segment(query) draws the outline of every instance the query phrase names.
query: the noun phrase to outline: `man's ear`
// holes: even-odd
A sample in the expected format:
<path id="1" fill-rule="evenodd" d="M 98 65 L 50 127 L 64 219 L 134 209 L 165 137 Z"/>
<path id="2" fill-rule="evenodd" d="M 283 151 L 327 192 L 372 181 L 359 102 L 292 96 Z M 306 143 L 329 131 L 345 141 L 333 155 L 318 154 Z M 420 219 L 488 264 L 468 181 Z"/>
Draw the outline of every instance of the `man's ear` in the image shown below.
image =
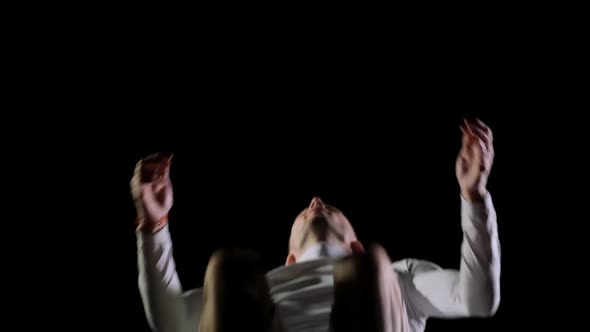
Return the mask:
<path id="1" fill-rule="evenodd" d="M 296 263 L 296 259 L 295 255 L 291 252 L 287 257 L 285 265 L 288 266 L 292 264 Z"/>
<path id="2" fill-rule="evenodd" d="M 353 254 L 360 254 L 365 252 L 364 248 L 361 242 L 360 242 L 356 240 L 350 242 L 350 247 Z"/>

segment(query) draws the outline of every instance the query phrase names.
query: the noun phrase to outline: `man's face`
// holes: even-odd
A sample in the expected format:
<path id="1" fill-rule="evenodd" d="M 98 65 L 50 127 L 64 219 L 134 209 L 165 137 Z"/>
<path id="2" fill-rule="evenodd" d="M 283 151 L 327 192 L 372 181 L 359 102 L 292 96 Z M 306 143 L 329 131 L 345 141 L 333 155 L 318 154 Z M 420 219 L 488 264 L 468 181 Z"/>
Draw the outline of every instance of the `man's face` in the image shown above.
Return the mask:
<path id="1" fill-rule="evenodd" d="M 292 227 L 290 240 L 289 244 L 291 252 L 297 257 L 303 253 L 308 247 L 319 242 L 326 242 L 331 244 L 340 245 L 346 250 L 350 252 L 350 243 L 356 240 L 356 236 L 351 224 L 341 211 L 334 207 L 323 203 L 319 197 L 314 197 L 311 201 L 309 206 L 302 211 L 295 220 Z"/>

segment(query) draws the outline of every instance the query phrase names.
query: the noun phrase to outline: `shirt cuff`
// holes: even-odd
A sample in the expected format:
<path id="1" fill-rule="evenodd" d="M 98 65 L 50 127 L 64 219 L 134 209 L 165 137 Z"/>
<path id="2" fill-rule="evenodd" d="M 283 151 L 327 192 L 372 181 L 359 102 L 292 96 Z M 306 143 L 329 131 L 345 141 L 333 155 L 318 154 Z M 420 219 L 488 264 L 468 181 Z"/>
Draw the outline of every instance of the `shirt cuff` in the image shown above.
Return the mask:
<path id="1" fill-rule="evenodd" d="M 157 221 L 152 223 L 152 222 L 147 223 L 143 221 L 142 220 L 141 218 L 137 217 L 136 220 L 137 230 L 140 230 L 147 233 L 153 233 L 153 234 L 157 233 L 162 229 L 168 224 L 168 214 L 166 214 Z"/>
<path id="2" fill-rule="evenodd" d="M 461 207 L 462 219 L 464 223 L 485 224 L 491 211 L 493 208 L 491 193 L 487 192 L 481 201 L 469 202 L 461 195 Z"/>
<path id="3" fill-rule="evenodd" d="M 169 242 L 170 236 L 169 230 L 169 226 L 166 224 L 160 229 L 156 232 L 147 231 L 139 227 L 136 229 L 136 233 L 137 237 L 142 245 L 152 247 L 160 245 L 160 246 L 164 244 Z"/>

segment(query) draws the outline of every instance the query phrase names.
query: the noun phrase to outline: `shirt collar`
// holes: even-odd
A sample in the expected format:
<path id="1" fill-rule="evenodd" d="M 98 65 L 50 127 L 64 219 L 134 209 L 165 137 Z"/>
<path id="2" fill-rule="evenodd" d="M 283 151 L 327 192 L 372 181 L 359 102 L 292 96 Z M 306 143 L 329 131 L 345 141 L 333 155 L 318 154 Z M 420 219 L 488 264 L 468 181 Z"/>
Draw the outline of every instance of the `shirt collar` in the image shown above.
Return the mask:
<path id="1" fill-rule="evenodd" d="M 324 242 L 320 242 L 309 247 L 300 257 L 296 262 L 301 262 L 313 260 L 323 258 L 341 258 L 350 254 L 341 246 L 330 244 Z"/>

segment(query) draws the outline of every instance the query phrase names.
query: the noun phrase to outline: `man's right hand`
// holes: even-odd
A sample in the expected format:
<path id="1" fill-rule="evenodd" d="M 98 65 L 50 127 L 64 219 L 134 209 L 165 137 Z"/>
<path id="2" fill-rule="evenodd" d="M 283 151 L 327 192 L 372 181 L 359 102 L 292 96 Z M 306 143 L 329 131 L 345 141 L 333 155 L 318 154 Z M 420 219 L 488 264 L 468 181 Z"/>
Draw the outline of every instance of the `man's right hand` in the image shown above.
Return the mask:
<path id="1" fill-rule="evenodd" d="M 155 230 L 159 230 L 166 221 L 167 216 L 173 204 L 173 191 L 169 173 L 171 163 L 172 155 L 156 153 L 149 156 L 139 161 L 136 165 L 132 179 L 130 183 L 132 196 L 134 201 L 140 227 Z"/>

